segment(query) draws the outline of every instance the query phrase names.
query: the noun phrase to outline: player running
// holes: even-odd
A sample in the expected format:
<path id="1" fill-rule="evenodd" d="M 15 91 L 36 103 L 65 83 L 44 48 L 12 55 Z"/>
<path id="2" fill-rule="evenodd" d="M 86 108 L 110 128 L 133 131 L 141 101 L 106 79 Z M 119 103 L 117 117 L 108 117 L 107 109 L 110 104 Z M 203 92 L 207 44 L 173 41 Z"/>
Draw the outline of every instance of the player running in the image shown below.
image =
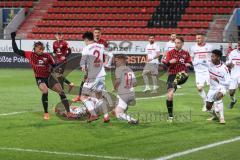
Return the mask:
<path id="1" fill-rule="evenodd" d="M 104 122 L 109 122 L 109 117 L 107 109 L 107 103 L 108 103 L 105 98 L 104 98 L 107 93 L 105 89 L 105 78 L 106 74 L 103 61 L 104 50 L 104 46 L 101 44 L 96 43 L 94 40 L 93 33 L 91 32 L 85 32 L 83 35 L 83 39 L 86 45 L 87 46 L 83 48 L 81 61 L 80 64 L 81 67 L 83 72 L 87 75 L 82 89 L 81 100 L 85 105 L 90 115 L 88 122 L 90 122 L 98 119 L 98 116 L 94 109 L 97 107 L 101 107 L 105 110 L 104 113 Z M 96 97 L 98 101 L 95 104 L 92 97 Z"/>
<path id="2" fill-rule="evenodd" d="M 126 66 L 126 55 L 122 54 L 115 54 L 114 57 L 116 66 L 115 75 L 114 90 L 117 91 L 117 100 L 116 107 L 114 111 L 115 114 L 118 119 L 126 121 L 130 124 L 138 124 L 138 120 L 135 119 L 125 113 L 127 111 L 129 103 L 130 104 L 135 104 L 135 93 L 134 88 L 137 84 L 136 78 L 134 73 L 130 68 Z"/>
<path id="3" fill-rule="evenodd" d="M 231 51 L 229 55 L 228 54 L 228 59 L 226 63 L 228 67 L 231 71 L 230 76 L 231 74 L 231 82 L 229 88 L 229 93 L 231 100 L 231 102 L 228 107 L 231 109 L 232 108 L 233 108 L 237 101 L 237 99 L 235 97 L 235 92 L 238 87 L 239 87 L 240 79 L 240 41 L 238 41 L 238 48 Z"/>
<path id="4" fill-rule="evenodd" d="M 209 113 L 213 114 L 213 117 L 212 117 L 207 120 L 215 120 L 219 119 L 221 124 L 225 124 L 224 115 L 224 111 L 223 100 L 222 102 L 223 97 L 226 93 L 226 91 L 230 83 L 230 75 L 228 69 L 225 64 L 224 65 L 221 61 L 222 53 L 220 50 L 213 50 L 211 56 L 211 63 L 209 67 L 210 81 L 210 88 L 208 94 L 207 93 L 206 104 L 207 109 L 209 112 L 212 108 L 214 103 L 214 107 L 213 110 Z M 220 117 L 218 118 L 216 113 L 220 113 Z"/>
<path id="5" fill-rule="evenodd" d="M 210 85 L 209 84 L 210 79 L 208 69 L 211 55 L 212 47 L 211 45 L 206 43 L 205 40 L 205 36 L 202 34 L 198 34 L 197 33 L 196 38 L 197 43 L 189 49 L 193 60 L 193 64 L 195 73 L 196 84 L 199 94 L 202 98 L 203 102 L 203 106 L 202 111 L 206 111 L 206 102 L 205 104 L 206 98 L 206 94 L 204 90 L 205 83 L 206 85 Z"/>
<path id="6" fill-rule="evenodd" d="M 48 88 L 54 91 L 59 94 L 61 101 L 64 106 L 66 111 L 67 111 L 66 115 L 68 118 L 72 118 L 76 117 L 70 112 L 69 106 L 69 103 L 65 94 L 59 82 L 52 77 L 51 74 L 50 69 L 56 65 L 52 57 L 48 54 L 43 52 L 44 50 L 44 46 L 42 42 L 36 42 L 34 45 L 33 52 L 31 51 L 27 51 L 19 50 L 15 41 L 16 33 L 14 32 L 12 33 L 11 34 L 12 42 L 12 46 L 15 53 L 28 59 L 30 63 L 35 74 L 36 81 L 39 88 L 42 93 L 42 102 L 44 109 L 44 119 L 47 120 L 49 119 L 48 106 Z"/>
<path id="7" fill-rule="evenodd" d="M 181 37 L 177 37 L 175 40 L 175 49 L 172 50 L 168 52 L 167 51 L 166 58 L 162 60 L 163 63 L 168 66 L 168 73 L 169 73 L 167 81 L 167 97 L 166 104 L 168 111 L 168 121 L 171 122 L 173 121 L 173 97 L 174 93 L 177 89 L 177 85 L 179 85 L 183 84 L 187 81 L 188 77 L 187 71 L 189 66 L 190 68 L 191 66 L 191 58 L 188 52 L 182 49 L 184 43 L 184 39 Z"/>
<path id="8" fill-rule="evenodd" d="M 63 83 L 66 83 L 69 87 L 69 88 L 68 92 L 72 91 L 71 90 L 74 86 L 74 84 L 65 78 L 63 74 L 64 72 L 67 61 L 67 57 L 71 54 L 71 49 L 69 47 L 67 42 L 63 39 L 63 35 L 61 34 L 56 34 L 55 37 L 56 37 L 56 41 L 54 41 L 53 46 L 53 53 L 55 54 L 58 66 L 56 71 L 58 74 L 58 79 L 63 89 Z"/>
<path id="9" fill-rule="evenodd" d="M 146 92 L 151 90 L 149 86 L 148 74 L 150 74 L 152 78 L 153 85 L 153 89 L 152 93 L 157 93 L 158 86 L 157 83 L 158 68 L 159 62 L 158 57 L 159 59 L 160 53 L 160 48 L 154 41 L 155 36 L 154 35 L 150 35 L 149 38 L 149 43 L 146 47 L 146 52 L 147 56 L 146 59 L 146 63 L 142 74 L 145 85 L 145 90 L 144 88 L 143 92 Z"/>

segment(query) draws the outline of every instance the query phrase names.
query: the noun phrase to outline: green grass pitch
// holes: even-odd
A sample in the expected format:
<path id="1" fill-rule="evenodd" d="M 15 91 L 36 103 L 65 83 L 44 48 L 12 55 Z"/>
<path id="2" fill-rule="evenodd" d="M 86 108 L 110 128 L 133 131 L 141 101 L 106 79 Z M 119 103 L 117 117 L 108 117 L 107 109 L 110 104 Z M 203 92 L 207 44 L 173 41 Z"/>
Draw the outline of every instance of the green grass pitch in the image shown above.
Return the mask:
<path id="1" fill-rule="evenodd" d="M 216 122 L 207 122 L 206 120 L 210 114 L 201 111 L 202 106 L 200 97 L 196 91 L 193 74 L 191 74 L 189 80 L 175 93 L 179 94 L 174 97 L 174 112 L 188 114 L 191 109 L 191 120 L 177 121 L 171 124 L 167 123 L 165 119 L 152 119 L 149 121 L 140 118 L 140 124 L 136 126 L 132 126 L 124 122 L 111 118 L 111 123 L 107 124 L 102 123 L 102 117 L 97 121 L 89 124 L 82 121 L 64 121 L 54 115 L 53 108 L 59 101 L 58 95 L 52 92 L 49 93 L 50 121 L 45 121 L 42 119 L 43 111 L 40 99 L 41 94 L 36 85 L 32 70 L 28 69 L 0 69 L 0 154 L 0 160 L 63 160 L 65 159 L 78 160 L 103 159 L 108 158 L 103 156 L 109 156 L 113 158 L 140 159 L 152 159 L 164 156 L 213 143 L 233 138 L 240 135 L 240 113 L 238 104 L 231 110 L 226 107 L 229 102 L 229 95 L 225 96 L 224 100 L 226 125 L 221 125 Z M 182 156 L 174 159 L 181 160 L 237 160 L 240 156 L 240 141 L 235 142 L 200 151 Z M 165 97 L 154 97 L 156 98 L 143 99 L 137 100 L 137 104 L 129 109 L 129 113 L 135 113 L 166 112 Z M 80 84 L 80 71 L 74 71 L 68 78 L 76 84 Z M 110 92 L 112 90 L 110 78 L 108 74 L 107 81 L 107 87 Z M 79 153 L 79 155 L 55 154 L 51 154 L 52 152 L 65 153 Z M 3 148 L 19 148 L 25 151 L 7 150 Z M 5 113 L 12 113 L 15 112 L 22 112 L 14 115 L 2 115 Z M 68 98 L 72 99 L 75 95 L 69 95 Z M 84 155 L 96 155 L 98 156 L 88 157 Z M 43 151 L 49 152 L 34 152 L 34 150 Z M 166 81 L 166 75 L 161 78 Z"/>

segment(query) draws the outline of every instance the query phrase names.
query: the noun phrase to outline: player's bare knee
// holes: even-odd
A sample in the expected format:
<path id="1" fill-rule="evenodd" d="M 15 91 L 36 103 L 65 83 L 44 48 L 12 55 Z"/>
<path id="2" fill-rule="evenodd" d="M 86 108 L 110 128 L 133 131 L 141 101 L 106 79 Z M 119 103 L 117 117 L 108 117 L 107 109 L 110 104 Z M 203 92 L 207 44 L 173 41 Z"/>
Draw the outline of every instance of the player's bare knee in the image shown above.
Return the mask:
<path id="1" fill-rule="evenodd" d="M 42 94 L 47 94 L 48 93 L 48 89 L 47 88 L 42 90 L 41 89 Z"/>
<path id="2" fill-rule="evenodd" d="M 174 95 L 173 89 L 171 90 L 169 90 L 167 94 L 167 99 L 170 101 L 174 100 L 173 99 L 173 93 Z"/>
<path id="3" fill-rule="evenodd" d="M 43 83 L 39 85 L 39 88 L 42 93 L 43 94 L 47 94 L 48 92 L 48 87 L 46 86 L 47 85 Z"/>
<path id="4" fill-rule="evenodd" d="M 223 97 L 223 95 L 220 91 L 218 94 L 217 92 L 216 100 L 221 100 Z"/>
<path id="5" fill-rule="evenodd" d="M 203 87 L 201 86 L 197 86 L 197 88 L 198 92 L 202 92 L 203 91 Z"/>
<path id="6" fill-rule="evenodd" d="M 150 71 L 143 71 L 142 76 L 146 76 L 149 72 Z"/>

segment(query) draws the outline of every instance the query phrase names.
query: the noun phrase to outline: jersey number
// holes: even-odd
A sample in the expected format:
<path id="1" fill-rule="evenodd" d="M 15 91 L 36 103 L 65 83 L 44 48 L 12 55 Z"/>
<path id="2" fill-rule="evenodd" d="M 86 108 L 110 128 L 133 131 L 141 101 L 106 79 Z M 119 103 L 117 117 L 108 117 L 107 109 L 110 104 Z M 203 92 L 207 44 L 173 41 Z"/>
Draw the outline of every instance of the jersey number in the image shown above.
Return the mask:
<path id="1" fill-rule="evenodd" d="M 94 56 L 96 57 L 94 61 L 94 66 L 96 67 L 100 67 L 100 61 L 101 63 L 100 56 L 100 52 L 97 50 L 96 49 L 93 53 Z"/>
<path id="2" fill-rule="evenodd" d="M 125 88 L 131 88 L 132 86 L 133 77 L 132 73 L 125 73 Z"/>

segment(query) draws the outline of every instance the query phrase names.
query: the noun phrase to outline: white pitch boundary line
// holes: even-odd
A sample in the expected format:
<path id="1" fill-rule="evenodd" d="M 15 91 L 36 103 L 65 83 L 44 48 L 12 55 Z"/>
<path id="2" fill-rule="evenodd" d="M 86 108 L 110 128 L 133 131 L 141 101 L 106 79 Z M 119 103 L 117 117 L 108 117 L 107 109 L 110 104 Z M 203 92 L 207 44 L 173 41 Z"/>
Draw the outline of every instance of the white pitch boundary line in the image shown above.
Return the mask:
<path id="1" fill-rule="evenodd" d="M 169 160 L 174 158 L 183 156 L 189 154 L 203 150 L 204 150 L 218 146 L 230 143 L 235 142 L 240 140 L 240 136 L 238 137 L 227 140 L 214 143 L 200 147 L 195 148 L 180 152 L 172 154 L 167 156 L 161 157 L 154 159 L 155 160 Z"/>
<path id="2" fill-rule="evenodd" d="M 75 153 L 63 152 L 54 151 L 38 150 L 30 149 L 14 148 L 10 148 L 0 147 L 0 150 L 16 151 L 20 152 L 24 152 L 41 153 L 52 154 L 59 155 L 72 156 L 89 157 L 100 158 L 109 159 L 113 159 L 130 160 L 139 160 L 141 159 L 131 158 L 123 157 L 107 156 L 98 155 L 90 154 Z"/>
<path id="3" fill-rule="evenodd" d="M 140 100 L 151 99 L 160 98 L 164 98 L 168 96 L 166 95 L 162 95 L 160 96 L 150 97 L 136 98 L 136 100 Z M 186 94 L 181 93 L 177 93 L 173 95 L 176 96 L 181 96 Z"/>
<path id="4" fill-rule="evenodd" d="M 0 117 L 3 116 L 9 116 L 14 115 L 27 113 L 32 112 L 38 112 L 41 110 L 37 110 L 33 111 L 26 111 L 14 112 L 6 113 L 2 113 L 1 112 Z"/>
<path id="5" fill-rule="evenodd" d="M 27 112 L 29 111 L 20 111 L 22 112 L 18 112 L 4 113 L 0 114 L 0 116 L 6 116 L 13 115 L 22 114 Z"/>

